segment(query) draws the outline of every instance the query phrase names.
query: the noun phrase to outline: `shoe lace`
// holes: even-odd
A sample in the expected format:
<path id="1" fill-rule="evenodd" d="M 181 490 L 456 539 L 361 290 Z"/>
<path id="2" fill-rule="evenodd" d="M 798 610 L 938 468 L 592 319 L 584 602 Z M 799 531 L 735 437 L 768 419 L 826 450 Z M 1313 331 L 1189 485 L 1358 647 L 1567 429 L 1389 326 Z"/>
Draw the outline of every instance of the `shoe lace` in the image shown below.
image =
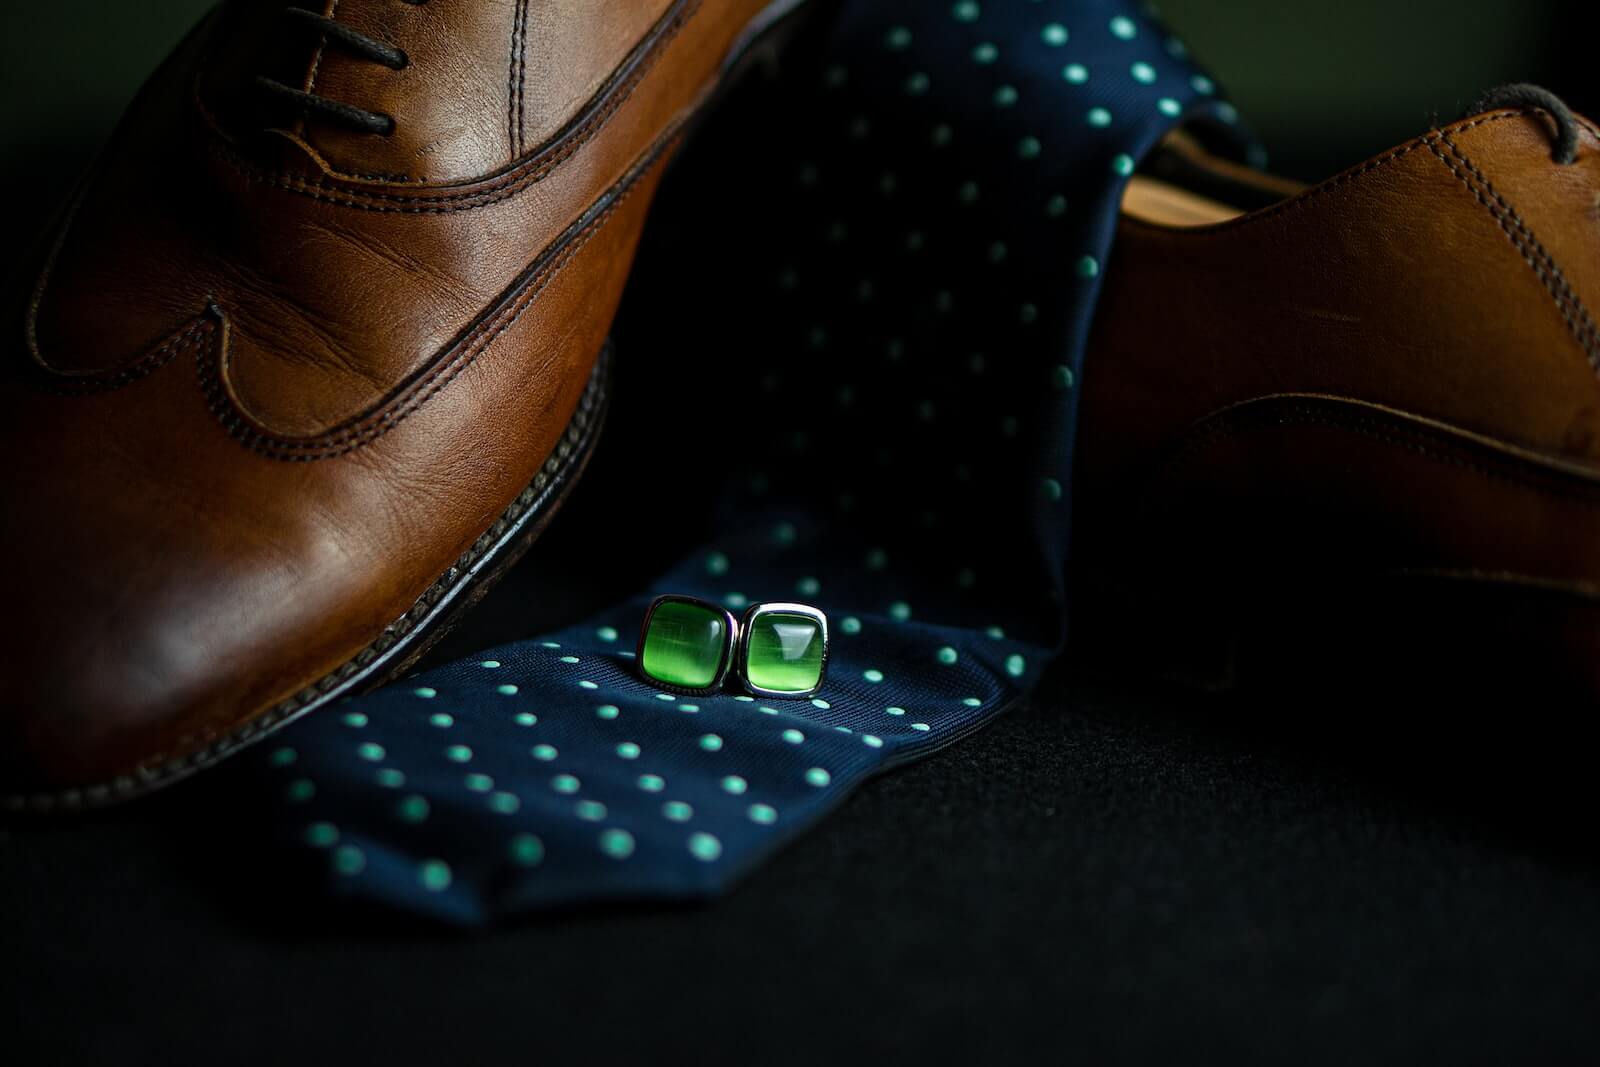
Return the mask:
<path id="1" fill-rule="evenodd" d="M 1569 165 L 1576 161 L 1578 152 L 1579 124 L 1571 109 L 1554 93 L 1540 86 L 1528 83 L 1513 83 L 1490 90 L 1472 106 L 1468 114 L 1479 114 L 1494 109 L 1510 107 L 1527 107 L 1545 111 L 1555 122 L 1552 158 L 1558 165 Z"/>
<path id="2" fill-rule="evenodd" d="M 295 6 L 287 6 L 280 13 L 287 25 L 297 32 L 317 35 L 323 46 L 336 46 L 355 56 L 398 71 L 409 65 L 409 58 L 402 49 L 364 34 L 330 16 Z M 289 105 L 303 115 L 315 115 L 358 131 L 386 136 L 393 133 L 396 123 L 392 116 L 298 89 L 268 77 L 258 75 L 254 80 L 255 87 L 276 102 Z M 401 0 L 413 6 L 419 6 L 428 0 Z"/>

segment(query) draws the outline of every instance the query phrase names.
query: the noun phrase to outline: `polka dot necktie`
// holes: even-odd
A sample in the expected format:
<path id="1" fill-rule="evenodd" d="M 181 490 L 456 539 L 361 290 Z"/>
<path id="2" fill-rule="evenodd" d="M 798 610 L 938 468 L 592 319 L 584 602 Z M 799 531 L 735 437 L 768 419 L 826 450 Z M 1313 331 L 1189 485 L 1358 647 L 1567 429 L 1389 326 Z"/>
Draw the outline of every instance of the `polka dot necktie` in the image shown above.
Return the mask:
<path id="1" fill-rule="evenodd" d="M 685 272 L 672 246 L 640 262 L 622 317 L 617 377 L 646 406 L 612 421 L 606 448 L 632 449 L 648 463 L 699 424 L 731 445 L 673 463 L 667 475 L 722 484 L 717 536 L 637 596 L 563 632 L 511 644 L 397 683 L 296 724 L 248 758 L 251 786 L 272 791 L 275 816 L 334 892 L 466 924 L 579 901 L 712 896 L 826 812 L 862 779 L 955 742 L 1019 699 L 1062 644 L 1075 396 L 1090 316 L 1125 180 L 1158 139 L 1180 121 L 1209 125 L 1211 140 L 1254 151 L 1180 42 L 1136 4 L 1086 0 L 847 0 L 701 135 L 670 180 L 656 216 L 720 255 Z M 671 695 L 641 680 L 631 653 L 648 600 L 662 591 L 701 596 L 736 610 L 756 600 L 811 602 L 832 620 L 828 679 L 815 700 Z M 655 351 L 628 353 L 629 323 L 648 320 Z M 613 552 L 669 519 L 640 513 Z"/>

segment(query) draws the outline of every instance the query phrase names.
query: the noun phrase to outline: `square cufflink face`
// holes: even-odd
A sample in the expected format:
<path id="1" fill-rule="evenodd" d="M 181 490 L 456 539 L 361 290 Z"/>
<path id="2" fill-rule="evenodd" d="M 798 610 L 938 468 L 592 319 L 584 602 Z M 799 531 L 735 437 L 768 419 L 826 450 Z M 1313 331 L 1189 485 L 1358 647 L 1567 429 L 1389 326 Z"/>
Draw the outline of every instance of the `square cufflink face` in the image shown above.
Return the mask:
<path id="1" fill-rule="evenodd" d="M 637 660 L 645 676 L 662 687 L 676 692 L 703 694 L 719 689 L 732 665 L 738 625 L 731 613 L 713 603 L 690 597 L 668 595 L 657 598 L 649 608 L 641 631 Z"/>
<path id="2" fill-rule="evenodd" d="M 801 698 L 813 696 L 821 687 L 827 664 L 828 637 L 826 616 L 820 611 L 807 605 L 784 603 L 761 603 L 749 608 L 742 621 L 738 646 L 738 661 L 745 690 L 752 695 L 779 698 Z"/>

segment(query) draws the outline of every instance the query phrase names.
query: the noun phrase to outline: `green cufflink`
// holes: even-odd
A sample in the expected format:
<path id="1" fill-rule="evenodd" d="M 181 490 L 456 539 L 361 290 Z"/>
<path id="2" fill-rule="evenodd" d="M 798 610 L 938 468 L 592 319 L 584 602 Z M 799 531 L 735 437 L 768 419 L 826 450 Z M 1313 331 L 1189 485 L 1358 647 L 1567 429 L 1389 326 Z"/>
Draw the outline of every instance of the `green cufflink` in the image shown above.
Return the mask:
<path id="1" fill-rule="evenodd" d="M 808 605 L 788 603 L 753 604 L 739 621 L 719 605 L 692 597 L 669 595 L 657 598 L 646 613 L 636 657 L 647 680 L 679 693 L 704 694 L 720 689 L 730 670 L 736 669 L 745 690 L 752 695 L 771 698 L 803 698 L 813 696 L 822 686 L 828 655 L 827 621 L 823 612 Z"/>

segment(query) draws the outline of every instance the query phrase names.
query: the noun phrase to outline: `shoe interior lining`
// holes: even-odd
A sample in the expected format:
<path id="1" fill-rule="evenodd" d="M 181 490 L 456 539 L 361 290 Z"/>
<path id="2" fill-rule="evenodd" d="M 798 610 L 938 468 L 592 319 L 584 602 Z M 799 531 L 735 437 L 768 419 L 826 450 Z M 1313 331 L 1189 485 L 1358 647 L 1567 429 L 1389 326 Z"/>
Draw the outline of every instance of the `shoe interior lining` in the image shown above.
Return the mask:
<path id="1" fill-rule="evenodd" d="M 1306 188 L 1303 184 L 1260 172 L 1212 154 L 1193 135 L 1177 129 L 1165 137 L 1129 183 L 1122 201 L 1122 211 L 1132 218 L 1155 225 L 1180 228 L 1210 225 L 1228 221 L 1300 193 Z"/>

